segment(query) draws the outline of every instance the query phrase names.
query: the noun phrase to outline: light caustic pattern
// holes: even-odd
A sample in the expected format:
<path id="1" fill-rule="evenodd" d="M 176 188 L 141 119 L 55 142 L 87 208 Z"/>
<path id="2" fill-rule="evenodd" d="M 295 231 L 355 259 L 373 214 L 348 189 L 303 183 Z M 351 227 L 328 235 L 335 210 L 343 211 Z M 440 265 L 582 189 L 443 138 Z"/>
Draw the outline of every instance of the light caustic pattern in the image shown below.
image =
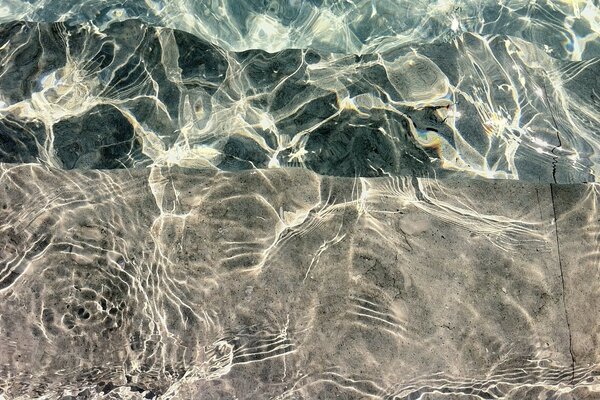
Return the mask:
<path id="1" fill-rule="evenodd" d="M 600 304 L 598 294 L 599 184 L 561 185 L 597 181 L 600 170 L 600 9 L 596 0 L 583 1 L 225 0 L 36 1 L 0 0 L 0 399 L 399 399 L 596 399 L 600 392 Z"/>
<path id="2" fill-rule="evenodd" d="M 403 43 L 430 43 L 439 39 L 445 39 L 461 32 L 512 35 L 551 49 L 557 58 L 576 61 L 598 56 L 600 48 L 596 40 L 600 32 L 597 1 L 589 0 L 506 0 L 500 1 L 478 0 L 436 0 L 432 1 L 372 0 L 337 1 L 333 0 L 252 0 L 248 1 L 220 0 L 201 2 L 186 0 L 134 0 L 123 2 L 112 0 L 68 0 L 58 4 L 49 0 L 7 0 L 0 10 L 0 22 L 19 20 L 39 22 L 65 22 L 74 24 L 91 21 L 103 29 L 112 22 L 138 18 L 148 24 L 186 31 L 231 51 L 258 49 L 275 52 L 292 48 L 308 48 L 337 53 L 373 53 Z"/>
<path id="3" fill-rule="evenodd" d="M 525 26 L 496 34 L 455 30 L 452 35 L 405 42 L 398 40 L 358 56 L 330 53 L 316 45 L 313 49 L 287 49 L 271 54 L 255 49 L 236 53 L 180 31 L 150 27 L 138 21 L 87 22 L 80 25 L 8 22 L 0 28 L 0 132 L 0 162 L 39 162 L 57 168 L 113 168 L 174 165 L 232 170 L 259 168 L 304 167 L 322 174 L 344 176 L 449 176 L 517 179 L 541 182 L 589 182 L 597 179 L 599 160 L 600 70 L 594 47 L 599 14 L 593 3 L 499 5 L 496 16 L 483 5 L 457 6 L 460 12 L 492 13 L 497 18 L 482 24 L 492 32 L 510 24 L 500 22 L 512 18 Z M 44 19 L 45 5 L 29 5 L 23 17 Z M 587 41 L 558 28 L 571 24 Z M 536 40 L 552 38 L 554 47 Z M 74 10 L 68 16 L 84 18 Z M 200 19 L 205 14 L 189 14 Z"/>
<path id="4" fill-rule="evenodd" d="M 578 306 L 556 307 L 562 297 L 548 185 L 478 182 L 467 188 L 457 183 L 408 178 L 327 178 L 300 169 L 251 171 L 232 173 L 159 168 L 106 171 L 64 171 L 33 164 L 2 165 L 0 171 L 0 256 L 0 333 L 0 389 L 11 398 L 45 396 L 49 398 L 211 398 L 318 398 L 336 393 L 352 398 L 414 398 L 439 395 L 470 395 L 474 398 L 525 398 L 563 394 L 583 398 L 598 390 L 596 363 L 574 363 L 572 357 L 595 357 L 596 351 L 580 350 L 576 338 L 571 352 L 566 317 L 577 323 Z"/>

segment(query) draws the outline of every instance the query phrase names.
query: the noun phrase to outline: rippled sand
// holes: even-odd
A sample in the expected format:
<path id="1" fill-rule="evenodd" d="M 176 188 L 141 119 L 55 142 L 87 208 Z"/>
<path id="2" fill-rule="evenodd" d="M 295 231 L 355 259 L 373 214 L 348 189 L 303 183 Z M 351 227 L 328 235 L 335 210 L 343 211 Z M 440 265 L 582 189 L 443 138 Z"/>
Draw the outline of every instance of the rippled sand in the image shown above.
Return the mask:
<path id="1" fill-rule="evenodd" d="M 0 0 L 0 400 L 25 399 L 307 399 L 600 399 L 600 183 L 600 13 L 598 1 L 454 0 L 419 1 L 391 0 L 192 0 L 68 1 Z"/>

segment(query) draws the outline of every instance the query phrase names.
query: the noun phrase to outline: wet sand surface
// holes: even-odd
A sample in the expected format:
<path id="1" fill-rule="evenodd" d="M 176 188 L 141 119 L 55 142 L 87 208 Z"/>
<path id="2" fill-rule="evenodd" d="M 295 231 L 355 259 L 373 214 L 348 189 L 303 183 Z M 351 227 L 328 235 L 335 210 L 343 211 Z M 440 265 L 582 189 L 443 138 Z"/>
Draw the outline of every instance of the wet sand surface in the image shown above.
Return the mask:
<path id="1" fill-rule="evenodd" d="M 33 164 L 1 164 L 0 175 L 0 389 L 7 398 L 153 398 L 386 399 L 525 398 L 592 399 L 600 396 L 598 381 L 598 185 L 562 185 L 501 181 L 325 177 L 303 169 L 228 171 L 158 168 L 100 171 L 66 171 Z"/>

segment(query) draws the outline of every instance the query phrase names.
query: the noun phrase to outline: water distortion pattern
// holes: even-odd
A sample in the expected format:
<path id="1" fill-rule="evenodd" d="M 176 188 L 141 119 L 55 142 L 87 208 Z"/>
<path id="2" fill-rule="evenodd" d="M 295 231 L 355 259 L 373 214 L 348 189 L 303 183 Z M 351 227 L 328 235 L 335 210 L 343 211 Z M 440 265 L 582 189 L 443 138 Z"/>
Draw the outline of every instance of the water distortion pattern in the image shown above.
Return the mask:
<path id="1" fill-rule="evenodd" d="M 444 176 L 499 178 L 562 183 L 595 181 L 599 163 L 599 120 L 598 58 L 575 61 L 553 58 L 553 52 L 516 37 L 465 32 L 443 42 L 398 44 L 377 54 L 343 55 L 314 50 L 291 49 L 269 54 L 258 49 L 232 53 L 184 32 L 146 26 L 140 21 L 130 20 L 101 27 L 91 24 L 75 25 L 14 22 L 0 26 L 0 128 L 4 134 L 0 143 L 1 162 L 37 162 L 57 168 L 71 169 L 143 167 L 149 165 L 178 165 L 188 167 L 214 167 L 226 170 L 261 168 L 302 167 L 322 174 L 341 176 Z"/>
<path id="2" fill-rule="evenodd" d="M 251 399 L 414 399 L 595 399 L 600 397 L 600 185 L 600 5 L 595 0 L 447 0 L 425 1 L 383 0 L 188 0 L 68 1 L 0 0 L 0 400 Z"/>

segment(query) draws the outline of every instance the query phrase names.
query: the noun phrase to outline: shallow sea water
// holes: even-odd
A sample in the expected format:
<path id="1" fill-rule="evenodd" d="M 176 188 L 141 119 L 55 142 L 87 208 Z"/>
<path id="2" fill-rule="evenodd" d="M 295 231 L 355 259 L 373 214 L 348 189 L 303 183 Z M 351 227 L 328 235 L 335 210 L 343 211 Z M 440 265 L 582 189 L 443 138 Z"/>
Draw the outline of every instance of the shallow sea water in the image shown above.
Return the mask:
<path id="1" fill-rule="evenodd" d="M 600 162 L 600 3 L 591 0 L 525 1 L 283 0 L 64 1 L 0 0 L 0 399 L 600 399 Z"/>

